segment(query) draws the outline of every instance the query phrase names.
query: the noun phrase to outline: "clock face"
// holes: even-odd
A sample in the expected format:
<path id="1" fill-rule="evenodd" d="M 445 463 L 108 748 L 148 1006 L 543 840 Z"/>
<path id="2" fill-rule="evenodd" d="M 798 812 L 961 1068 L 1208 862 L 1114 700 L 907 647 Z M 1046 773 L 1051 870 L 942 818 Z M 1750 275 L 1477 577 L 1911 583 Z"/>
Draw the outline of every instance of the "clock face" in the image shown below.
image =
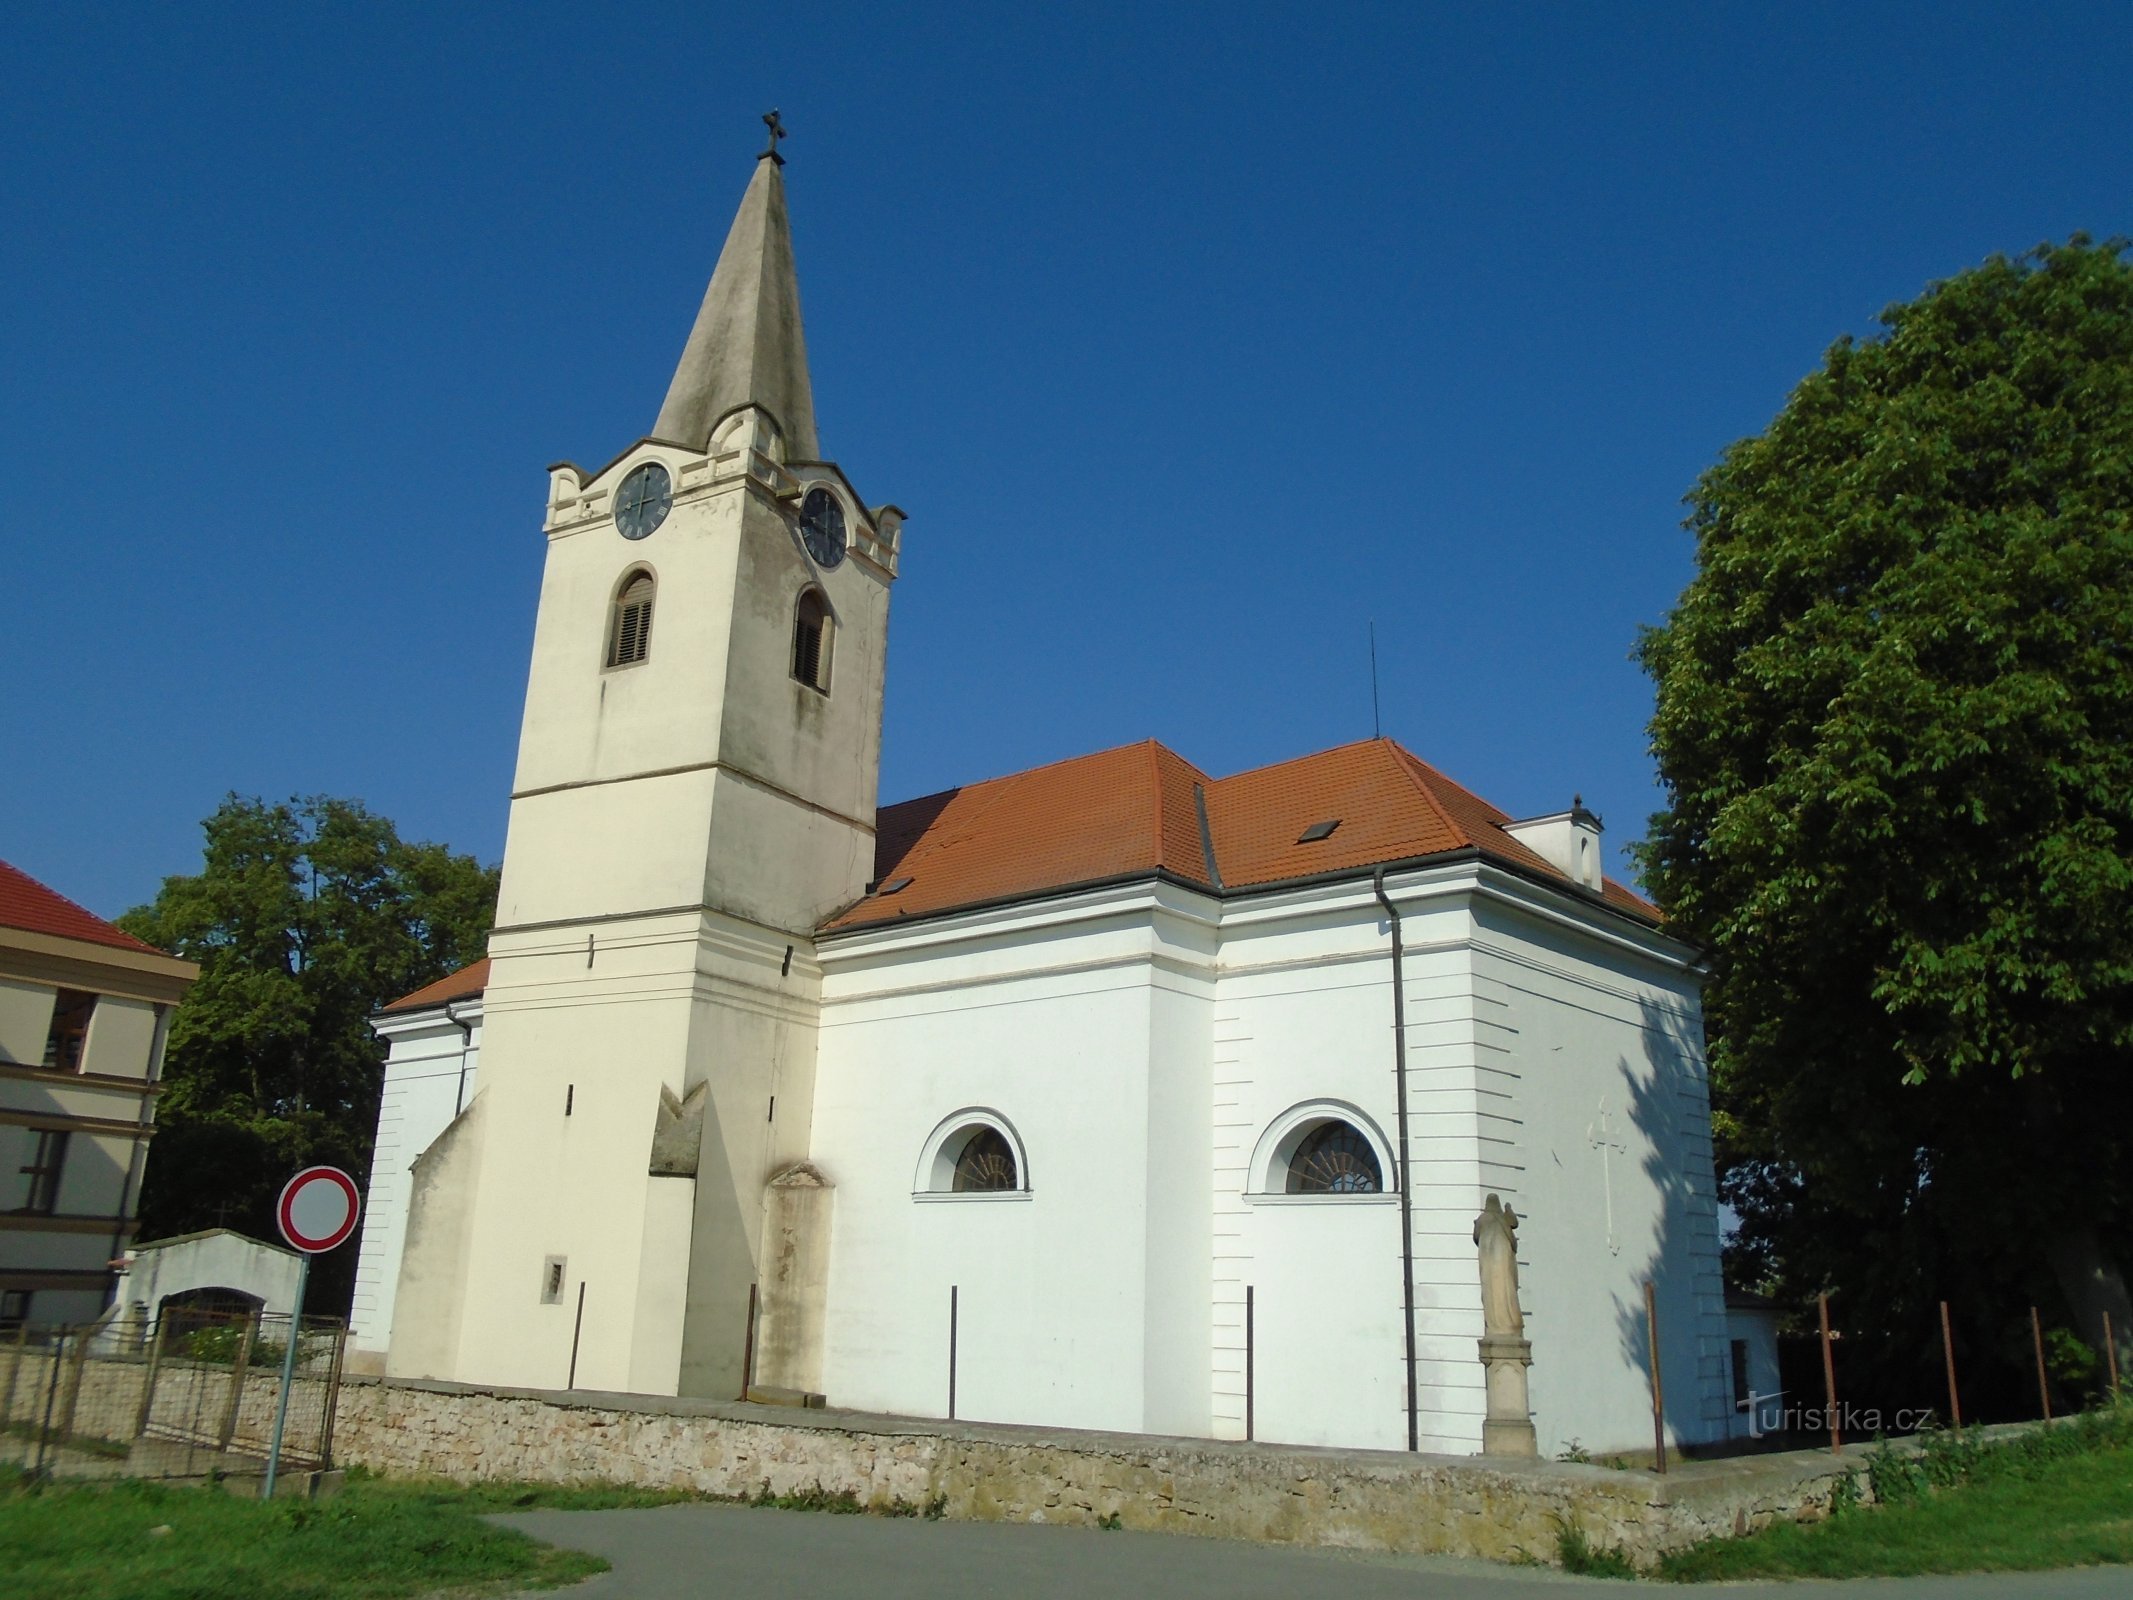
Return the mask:
<path id="1" fill-rule="evenodd" d="M 667 469 L 655 462 L 647 462 L 634 469 L 624 480 L 617 495 L 615 510 L 616 526 L 625 538 L 635 540 L 646 538 L 663 522 L 672 504 L 672 485 Z"/>
<path id="2" fill-rule="evenodd" d="M 847 543 L 847 529 L 842 505 L 834 494 L 820 486 L 809 490 L 802 501 L 800 516 L 800 532 L 807 549 L 816 562 L 826 569 L 836 567 L 844 559 Z"/>

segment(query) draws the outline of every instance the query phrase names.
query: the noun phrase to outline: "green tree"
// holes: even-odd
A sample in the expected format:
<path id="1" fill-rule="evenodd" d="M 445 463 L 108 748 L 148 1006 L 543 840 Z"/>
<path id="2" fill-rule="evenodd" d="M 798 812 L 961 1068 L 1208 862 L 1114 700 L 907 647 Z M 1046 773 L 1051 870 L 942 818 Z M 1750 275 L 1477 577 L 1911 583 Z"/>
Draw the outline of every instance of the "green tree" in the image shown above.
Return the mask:
<path id="1" fill-rule="evenodd" d="M 1741 1215 L 1744 1274 L 1794 1291 L 1842 1290 L 1856 1321 L 1931 1337 L 1933 1301 L 1946 1295 L 1995 1336 L 2021 1306 L 2058 1294 L 2067 1321 L 2094 1343 L 2104 1311 L 2133 1334 L 2124 1273 L 2133 1226 L 2133 277 L 2124 244 L 2076 238 L 2014 260 L 1996 258 L 1883 313 L 1880 337 L 1839 341 L 1764 433 L 1730 448 L 1690 495 L 1698 572 L 1664 625 L 1644 632 L 1638 654 L 1658 689 L 1651 737 L 1669 799 L 1641 849 L 1647 885 L 1675 923 L 1712 952 L 1707 1008 L 1723 1190 Z"/>
<path id="2" fill-rule="evenodd" d="M 152 1239 L 220 1225 L 276 1240 L 272 1205 L 288 1175 L 307 1162 L 331 1162 L 367 1181 L 385 1050 L 365 1022 L 380 1006 L 481 956 L 494 914 L 498 873 L 439 845 L 405 843 L 390 822 L 352 801 L 316 797 L 276 804 L 231 795 L 205 822 L 205 860 L 199 874 L 167 878 L 154 902 L 119 919 L 128 932 L 201 964 L 201 974 L 173 1021 L 141 1203 L 142 1237 Z M 353 1282 L 354 1250 L 348 1247 L 320 1260 L 310 1282 L 312 1309 L 344 1311 Z"/>

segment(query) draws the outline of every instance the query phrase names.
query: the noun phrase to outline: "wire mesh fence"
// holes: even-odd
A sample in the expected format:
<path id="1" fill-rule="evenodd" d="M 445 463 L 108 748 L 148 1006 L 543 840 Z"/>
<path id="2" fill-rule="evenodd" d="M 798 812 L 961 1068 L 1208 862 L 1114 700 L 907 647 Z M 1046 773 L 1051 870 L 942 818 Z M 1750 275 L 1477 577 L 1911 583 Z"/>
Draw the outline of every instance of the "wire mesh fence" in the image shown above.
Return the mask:
<path id="1" fill-rule="evenodd" d="M 18 1327 L 0 1343 L 0 1460 L 35 1477 L 198 1477 L 259 1472 L 270 1447 L 293 1320 L 287 1315 L 172 1307 L 147 1325 L 98 1323 L 80 1327 Z M 346 1329 L 341 1319 L 304 1318 L 296 1334 L 295 1358 L 281 1458 L 288 1470 L 329 1467 Z"/>

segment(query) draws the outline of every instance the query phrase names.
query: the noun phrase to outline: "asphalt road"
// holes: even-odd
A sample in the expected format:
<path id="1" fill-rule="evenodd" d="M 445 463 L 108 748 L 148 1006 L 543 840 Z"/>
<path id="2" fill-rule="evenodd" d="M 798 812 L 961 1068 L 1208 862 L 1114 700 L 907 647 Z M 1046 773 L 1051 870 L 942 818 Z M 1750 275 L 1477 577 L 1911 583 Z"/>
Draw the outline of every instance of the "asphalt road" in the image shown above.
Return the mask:
<path id="1" fill-rule="evenodd" d="M 1568 1600 L 1568 1587 L 1634 1593 L 1633 1586 L 1471 1561 L 1264 1546 L 1191 1537 L 1041 1526 L 894 1519 L 699 1504 L 617 1511 L 540 1511 L 492 1518 L 552 1544 L 598 1553 L 613 1569 L 559 1594 L 573 1600 L 1022 1600 L 1307 1600 L 1318 1595 L 1352 1600 Z M 1715 1597 L 1786 1595 L 1799 1600 L 1833 1592 L 1898 1600 L 2122 1600 L 2133 1591 L 2133 1570 L 2118 1568 L 2047 1573 L 1706 1588 Z"/>

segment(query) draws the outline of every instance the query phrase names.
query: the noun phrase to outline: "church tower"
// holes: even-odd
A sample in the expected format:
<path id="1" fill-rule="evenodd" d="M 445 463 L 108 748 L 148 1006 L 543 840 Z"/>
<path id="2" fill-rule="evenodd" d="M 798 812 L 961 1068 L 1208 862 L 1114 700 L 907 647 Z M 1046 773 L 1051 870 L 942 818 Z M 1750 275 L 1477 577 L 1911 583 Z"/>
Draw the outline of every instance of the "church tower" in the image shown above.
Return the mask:
<path id="1" fill-rule="evenodd" d="M 544 568 L 485 1006 L 482 1084 L 468 1110 L 418 1163 L 389 1370 L 501 1384 L 731 1397 L 740 1389 L 762 1256 L 766 1186 L 808 1154 L 818 995 L 813 928 L 864 893 L 871 876 L 889 591 L 896 572 L 901 513 L 865 503 L 818 444 L 775 121 L 744 195 L 651 433 L 600 470 L 551 468 Z"/>

